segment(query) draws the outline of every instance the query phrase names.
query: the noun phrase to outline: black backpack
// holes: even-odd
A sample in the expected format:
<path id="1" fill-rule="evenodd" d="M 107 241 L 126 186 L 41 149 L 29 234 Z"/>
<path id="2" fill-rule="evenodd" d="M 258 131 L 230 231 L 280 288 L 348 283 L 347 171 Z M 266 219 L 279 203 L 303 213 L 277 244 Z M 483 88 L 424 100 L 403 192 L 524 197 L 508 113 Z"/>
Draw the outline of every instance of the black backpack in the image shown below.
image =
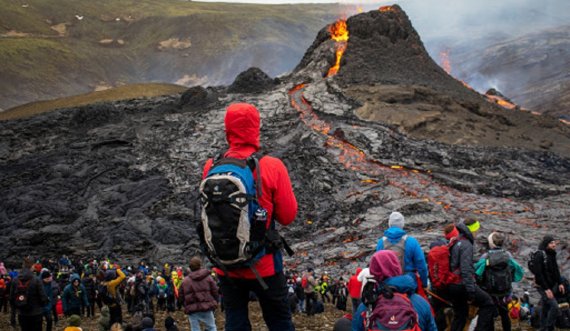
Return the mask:
<path id="1" fill-rule="evenodd" d="M 509 264 L 510 258 L 509 254 L 503 249 L 497 250 L 489 250 L 487 258 L 487 263 L 483 277 L 483 286 L 489 294 L 501 296 L 509 294 L 512 290 L 513 273 Z"/>
<path id="2" fill-rule="evenodd" d="M 30 308 L 29 299 L 29 287 L 32 280 L 30 279 L 24 282 L 19 279 L 17 279 L 14 299 L 14 303 L 15 307 L 21 310 L 26 310 Z"/>
<path id="3" fill-rule="evenodd" d="M 263 288 L 267 287 L 254 267 L 255 263 L 268 252 L 284 249 L 292 256 L 292 252 L 282 237 L 278 234 L 272 221 L 267 218 L 267 212 L 259 204 L 259 199 L 262 194 L 262 185 L 258 157 L 256 153 L 245 159 L 227 158 L 220 154 L 214 159 L 213 164 L 206 177 L 202 181 L 199 188 L 201 207 L 198 212 L 200 221 L 197 230 L 203 251 L 213 264 L 224 271 L 246 268 L 251 268 Z M 269 221 L 271 226 L 266 226 Z M 257 177 L 254 179 L 254 171 Z"/>
<path id="4" fill-rule="evenodd" d="M 536 277 L 536 274 L 540 272 L 540 264 L 543 264 L 543 269 L 546 264 L 546 252 L 543 250 L 538 250 L 530 253 L 528 264 L 528 268 Z"/>

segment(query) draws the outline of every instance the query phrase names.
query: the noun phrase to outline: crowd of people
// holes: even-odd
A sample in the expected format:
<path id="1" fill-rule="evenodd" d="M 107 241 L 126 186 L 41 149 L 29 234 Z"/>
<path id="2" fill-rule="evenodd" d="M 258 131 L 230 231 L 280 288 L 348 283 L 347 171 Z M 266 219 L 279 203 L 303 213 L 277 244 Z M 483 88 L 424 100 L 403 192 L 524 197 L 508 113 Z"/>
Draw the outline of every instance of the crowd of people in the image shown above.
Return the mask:
<path id="1" fill-rule="evenodd" d="M 138 266 L 121 266 L 105 259 L 71 260 L 64 255 L 58 261 L 47 259 L 35 261 L 26 258 L 19 274 L 0 265 L 0 310 L 11 307 L 10 322 L 25 331 L 52 330 L 53 322 L 65 316 L 68 331 L 80 330 L 81 317 L 93 317 L 99 308 L 99 330 L 154 330 L 156 312 L 171 312 L 183 308 L 192 331 L 198 331 L 203 324 L 208 331 L 217 330 L 214 313 L 219 307 L 224 313 L 224 331 L 250 331 L 249 302 L 255 300 L 259 303 L 264 321 L 270 331 L 295 331 L 292 314 L 298 313 L 310 316 L 323 312 L 328 303 L 344 314 L 334 325 L 336 331 L 386 330 L 463 331 L 467 325 L 473 325 L 475 331 L 493 331 L 495 326 L 494 319 L 500 316 L 503 331 L 511 331 L 511 320 L 533 313 L 540 330 L 553 330 L 560 317 L 568 314 L 568 283 L 561 274 L 556 259 L 556 239 L 546 235 L 527 265 L 533 274 L 536 288 L 541 297 L 539 304 L 532 308 L 528 293 L 520 300 L 513 295 L 512 283 L 522 280 L 524 270 L 504 247 L 505 235 L 494 231 L 488 237 L 486 251 L 474 264 L 476 236 L 481 226 L 478 220 L 470 218 L 444 226 L 440 240 L 429 244 L 429 252 L 424 252 L 418 240 L 405 232 L 405 216 L 395 211 L 389 216 L 388 226 L 368 264 L 360 266 L 354 274 L 341 277 L 339 271 L 317 275 L 312 267 L 304 271 L 285 270 L 282 252 L 292 253 L 285 239 L 278 233 L 276 225 L 287 226 L 295 220 L 298 207 L 286 166 L 279 158 L 260 154 L 260 114 L 254 105 L 236 102 L 227 108 L 224 120 L 228 149 L 207 161 L 203 169 L 196 223 L 202 251 L 214 268 L 204 268 L 203 257 L 193 256 L 187 266 L 157 265 L 150 267 L 142 260 Z M 163 328 L 168 331 L 177 330 L 177 322 L 169 315 Z M 129 322 L 123 319 L 124 307 L 130 316 Z M 475 319 L 470 312 L 472 307 L 478 308 Z"/>
<path id="2" fill-rule="evenodd" d="M 357 269 L 353 275 L 342 275 L 337 270 L 316 275 L 312 267 L 305 271 L 287 270 L 283 273 L 286 280 L 288 309 L 293 314 L 316 315 L 327 309 L 335 309 L 346 315 L 337 321 L 336 330 L 372 330 L 373 319 L 380 320 L 377 315 L 405 316 L 406 308 L 414 312 L 411 322 L 417 324 L 419 330 L 461 330 L 470 323 L 469 306 L 478 307 L 475 330 L 493 330 L 495 317 L 500 317 L 503 331 L 511 331 L 511 320 L 531 315 L 533 308 L 539 330 L 554 330 L 560 303 L 568 302 L 567 282 L 561 275 L 556 260 L 556 240 L 551 236 L 545 236 L 534 256 L 535 286 L 542 299 L 537 305 L 531 305 L 528 293 L 519 299 L 513 294 L 511 283 L 522 280 L 524 270 L 504 248 L 505 236 L 497 231 L 487 237 L 488 249 L 474 264 L 473 245 L 480 226 L 474 219 L 444 227 L 443 234 L 446 239 L 432 244 L 432 248 L 445 247 L 449 249 L 449 270 L 457 277 L 441 284 L 430 273 L 430 254 L 424 254 L 415 238 L 406 234 L 403 215 L 396 212 L 391 215 L 388 228 L 378 242 L 377 251 L 370 260 L 369 265 Z M 20 271 L 8 269 L 0 262 L 0 311 L 7 313 L 10 307 L 10 321 L 13 326 L 19 325 L 22 330 L 52 330 L 52 325 L 62 318 L 70 331 L 80 326 L 82 319 L 98 317 L 99 330 L 150 330 L 154 322 L 154 316 L 161 311 L 168 314 L 181 309 L 187 315 L 191 330 L 200 330 L 200 323 L 208 330 L 216 330 L 214 311 L 224 309 L 224 297 L 220 289 L 220 278 L 212 269 L 204 267 L 202 257 L 193 257 L 187 266 L 172 266 L 168 264 L 149 266 L 142 260 L 139 265 L 122 267 L 108 260 L 82 259 L 72 260 L 63 255 L 59 260 L 49 259 L 33 260 L 26 258 Z M 177 330 L 177 322 L 169 315 L 164 330 Z M 247 301 L 258 300 L 256 293 L 250 290 Z M 128 323 L 123 318 L 123 308 L 129 313 Z M 380 300 L 389 292 L 391 299 L 384 302 Z M 402 294 L 408 301 L 394 302 Z M 454 312 L 450 322 L 446 309 Z M 398 307 L 398 315 L 387 307 Z"/>

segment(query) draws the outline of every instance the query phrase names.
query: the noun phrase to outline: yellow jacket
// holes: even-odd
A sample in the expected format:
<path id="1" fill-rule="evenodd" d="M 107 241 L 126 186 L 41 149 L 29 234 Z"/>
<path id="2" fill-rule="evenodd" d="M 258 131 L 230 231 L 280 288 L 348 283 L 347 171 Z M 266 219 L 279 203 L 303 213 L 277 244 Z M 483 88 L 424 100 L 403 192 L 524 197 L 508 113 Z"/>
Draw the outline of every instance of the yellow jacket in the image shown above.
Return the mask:
<path id="1" fill-rule="evenodd" d="M 117 286 L 126 278 L 126 275 L 120 270 L 122 269 L 116 269 L 117 274 L 118 276 L 117 278 L 106 283 L 107 289 L 109 293 L 110 294 L 115 298 L 117 298 L 116 291 Z"/>

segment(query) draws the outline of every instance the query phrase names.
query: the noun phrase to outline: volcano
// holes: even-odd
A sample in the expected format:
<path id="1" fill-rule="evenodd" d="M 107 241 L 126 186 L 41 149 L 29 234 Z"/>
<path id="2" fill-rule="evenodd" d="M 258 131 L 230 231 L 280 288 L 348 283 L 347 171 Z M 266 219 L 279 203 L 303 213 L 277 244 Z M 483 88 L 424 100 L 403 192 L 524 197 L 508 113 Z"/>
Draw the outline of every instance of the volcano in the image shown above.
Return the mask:
<path id="1" fill-rule="evenodd" d="M 109 257 L 131 263 L 143 258 L 151 261 L 182 262 L 199 251 L 194 210 L 204 160 L 227 148 L 223 128 L 224 108 L 233 102 L 248 102 L 257 106 L 262 116 L 261 143 L 265 152 L 283 159 L 289 170 L 300 209 L 296 222 L 281 230 L 297 253 L 285 261 L 289 268 L 313 267 L 318 271 L 339 274 L 367 261 L 384 229 L 391 211 L 397 210 L 406 216 L 406 229 L 419 240 L 424 249 L 440 235 L 444 224 L 474 216 L 482 222 L 482 237 L 495 229 L 507 233 L 510 250 L 521 263 L 546 233 L 556 233 L 566 248 L 569 236 L 565 230 L 570 211 L 570 130 L 554 118 L 504 109 L 455 80 L 430 59 L 404 11 L 398 5 L 349 17 L 346 22 L 349 37 L 336 74 L 327 75 L 337 61 L 337 41 L 331 38 L 330 26 L 324 27 L 293 72 L 273 80 L 256 68 L 239 75 L 230 87 L 194 87 L 180 95 L 93 104 L 0 123 L 0 212 L 1 240 L 5 243 L 0 258 L 14 266 L 24 254 L 55 257 L 64 254 L 86 257 Z M 567 248 L 560 253 L 564 273 L 569 268 Z"/>

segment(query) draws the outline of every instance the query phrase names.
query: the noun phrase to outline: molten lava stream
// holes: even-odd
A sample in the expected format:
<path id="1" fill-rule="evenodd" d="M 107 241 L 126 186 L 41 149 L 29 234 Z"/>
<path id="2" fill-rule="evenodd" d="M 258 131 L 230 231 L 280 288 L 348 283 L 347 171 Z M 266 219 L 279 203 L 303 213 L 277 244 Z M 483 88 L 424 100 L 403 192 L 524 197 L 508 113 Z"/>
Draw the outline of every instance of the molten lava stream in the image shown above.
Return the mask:
<path id="1" fill-rule="evenodd" d="M 346 50 L 349 37 L 349 35 L 346 21 L 345 19 L 341 19 L 329 26 L 329 32 L 331 36 L 331 39 L 335 41 L 335 65 L 331 67 L 327 73 L 326 77 L 334 76 L 340 68 L 341 59 L 343 55 Z"/>
<path id="2" fill-rule="evenodd" d="M 462 192 L 436 183 L 428 172 L 407 169 L 402 166 L 387 166 L 375 160 L 368 159 L 367 155 L 357 147 L 350 143 L 329 134 L 331 125 L 319 118 L 303 95 L 304 83 L 292 88 L 289 93 L 292 106 L 299 112 L 301 121 L 310 128 L 328 137 L 325 143 L 338 157 L 339 161 L 347 168 L 371 176 L 382 176 L 387 180 L 388 185 L 398 188 L 409 196 L 439 205 L 446 211 L 453 209 L 461 213 L 469 212 L 492 215 L 510 216 L 514 212 L 498 210 L 499 206 L 508 206 L 508 210 L 522 211 L 529 208 L 509 199 L 501 198 L 482 197 L 475 194 Z"/>

